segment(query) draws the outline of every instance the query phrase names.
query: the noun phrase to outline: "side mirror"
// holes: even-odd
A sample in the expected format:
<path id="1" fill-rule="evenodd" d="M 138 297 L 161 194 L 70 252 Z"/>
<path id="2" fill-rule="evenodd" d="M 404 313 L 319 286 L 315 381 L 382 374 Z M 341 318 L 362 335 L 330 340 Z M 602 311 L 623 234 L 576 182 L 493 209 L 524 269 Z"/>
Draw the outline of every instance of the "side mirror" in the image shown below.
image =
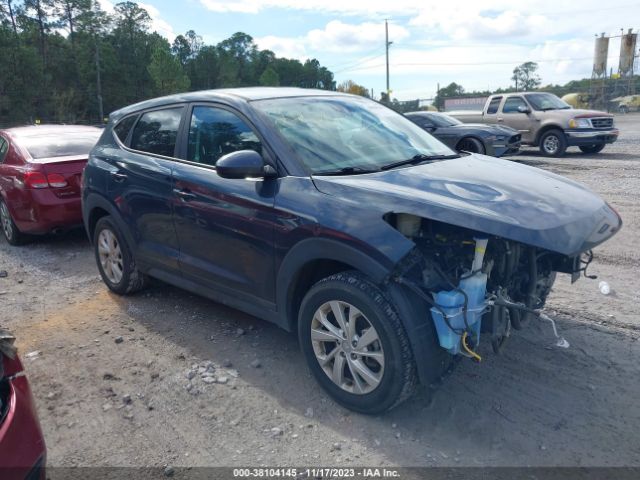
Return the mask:
<path id="1" fill-rule="evenodd" d="M 518 112 L 526 114 L 530 113 L 531 111 L 529 107 L 524 105 L 519 105 L 517 108 Z"/>
<path id="2" fill-rule="evenodd" d="M 261 155 L 253 150 L 241 150 L 222 156 L 216 163 L 216 171 L 219 176 L 223 178 L 234 179 L 257 178 L 274 177 L 276 173 L 272 166 L 266 165 Z"/>

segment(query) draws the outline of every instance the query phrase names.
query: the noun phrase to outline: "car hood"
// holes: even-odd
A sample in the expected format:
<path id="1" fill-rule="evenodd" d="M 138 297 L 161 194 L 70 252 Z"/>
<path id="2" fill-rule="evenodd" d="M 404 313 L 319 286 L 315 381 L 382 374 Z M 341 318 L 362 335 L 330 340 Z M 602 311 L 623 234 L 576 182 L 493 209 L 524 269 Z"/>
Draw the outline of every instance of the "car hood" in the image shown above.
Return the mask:
<path id="1" fill-rule="evenodd" d="M 501 125 L 497 125 L 475 124 L 472 123 L 468 124 L 464 124 L 451 126 L 445 128 L 450 128 L 458 131 L 463 130 L 470 130 L 486 132 L 490 134 L 499 135 L 513 135 L 518 133 L 517 130 L 507 126 Z"/>
<path id="2" fill-rule="evenodd" d="M 545 112 L 538 112 L 541 113 L 551 113 L 555 114 L 559 113 L 566 116 L 566 118 L 583 117 L 613 117 L 613 115 L 605 112 L 592 110 L 582 109 L 575 109 L 570 109 L 549 110 Z"/>
<path id="3" fill-rule="evenodd" d="M 346 203 L 370 206 L 379 210 L 381 215 L 388 212 L 407 213 L 532 245 L 567 255 L 574 255 L 589 249 L 610 237 L 621 228 L 621 218 L 598 196 L 580 184 L 543 170 L 478 154 L 473 154 L 459 158 L 369 174 L 345 176 L 313 176 L 314 183 L 321 192 L 338 197 Z"/>

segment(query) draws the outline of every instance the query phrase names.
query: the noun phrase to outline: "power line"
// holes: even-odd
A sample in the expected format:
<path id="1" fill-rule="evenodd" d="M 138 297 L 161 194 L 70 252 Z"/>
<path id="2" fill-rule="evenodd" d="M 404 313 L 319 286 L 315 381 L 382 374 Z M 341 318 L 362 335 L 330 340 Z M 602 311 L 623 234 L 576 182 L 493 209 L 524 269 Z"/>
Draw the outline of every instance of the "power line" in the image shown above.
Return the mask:
<path id="1" fill-rule="evenodd" d="M 460 62 L 405 62 L 389 64 L 394 67 L 405 66 L 476 66 L 499 65 L 508 65 L 519 64 L 527 61 L 531 61 L 537 63 L 549 63 L 567 61 L 579 61 L 592 60 L 593 57 L 583 57 L 579 58 L 561 58 L 537 60 L 513 60 L 497 62 L 472 62 L 468 63 Z M 387 64 L 380 63 L 359 68 L 352 68 L 341 70 L 343 71 L 372 69 L 384 66 Z M 615 56 L 611 56 L 610 58 L 615 58 Z"/>
<path id="2" fill-rule="evenodd" d="M 384 53 L 380 53 L 382 54 L 373 55 L 375 56 L 366 57 L 354 63 L 348 63 L 348 62 L 342 65 L 348 65 L 345 67 L 340 69 L 333 72 L 335 75 L 335 73 L 339 73 L 343 71 L 347 71 L 352 69 L 357 66 L 367 62 L 370 61 L 374 60 L 381 57 L 385 55 Z M 332 70 L 332 67 L 327 67 L 331 70 Z M 378 49 L 378 51 L 380 50 L 382 49 Z"/>

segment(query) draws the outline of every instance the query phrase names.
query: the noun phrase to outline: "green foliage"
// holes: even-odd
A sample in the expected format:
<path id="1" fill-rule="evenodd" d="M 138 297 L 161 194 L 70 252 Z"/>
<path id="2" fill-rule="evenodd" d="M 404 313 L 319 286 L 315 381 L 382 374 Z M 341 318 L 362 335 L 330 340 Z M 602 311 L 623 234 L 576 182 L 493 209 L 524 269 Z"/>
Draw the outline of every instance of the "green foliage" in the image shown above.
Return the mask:
<path id="1" fill-rule="evenodd" d="M 303 63 L 297 60 L 277 57 L 272 51 L 259 50 L 250 34 L 238 32 L 216 45 L 206 45 L 193 29 L 177 37 L 171 44 L 159 34 L 151 31 L 151 19 L 147 11 L 138 4 L 130 1 L 117 3 L 111 15 L 102 10 L 97 0 L 0 0 L 0 83 L 0 127 L 32 122 L 38 119 L 44 122 L 72 122 L 97 123 L 101 121 L 98 82 L 101 86 L 101 98 L 105 114 L 122 107 L 154 96 L 191 90 L 263 85 L 294 86 L 308 88 L 335 89 L 333 74 L 313 58 Z"/>
<path id="2" fill-rule="evenodd" d="M 167 95 L 188 90 L 191 82 L 184 72 L 180 61 L 175 57 L 166 49 L 161 47 L 157 47 L 152 54 L 148 70 L 154 83 L 154 94 L 159 95 Z"/>
<path id="3" fill-rule="evenodd" d="M 263 72 L 260 77 L 259 81 L 260 85 L 265 86 L 280 86 L 279 77 L 277 73 L 270 65 Z"/>
<path id="4" fill-rule="evenodd" d="M 541 85 L 541 80 L 538 74 L 536 73 L 538 69 L 538 63 L 529 61 L 522 64 L 513 70 L 513 76 L 510 78 L 515 82 L 515 91 L 528 91 L 533 90 Z"/>

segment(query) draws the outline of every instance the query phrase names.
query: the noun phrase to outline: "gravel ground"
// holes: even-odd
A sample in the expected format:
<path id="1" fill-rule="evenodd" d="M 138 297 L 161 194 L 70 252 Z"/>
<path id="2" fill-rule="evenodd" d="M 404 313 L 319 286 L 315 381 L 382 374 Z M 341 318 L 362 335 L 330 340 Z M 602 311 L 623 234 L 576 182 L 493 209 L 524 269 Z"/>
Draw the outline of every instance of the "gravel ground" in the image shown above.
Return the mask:
<path id="1" fill-rule="evenodd" d="M 640 385 L 638 381 L 640 321 L 637 311 L 640 257 L 635 240 L 640 236 L 640 114 L 618 117 L 621 139 L 598 155 L 585 156 L 572 151 L 564 159 L 546 159 L 530 148 L 512 160 L 554 171 L 586 184 L 603 196 L 621 213 L 626 225 L 620 233 L 598 249 L 590 272 L 599 276 L 598 281 L 583 279 L 572 286 L 566 276 L 560 277 L 550 297 L 547 308 L 572 346 L 567 350 L 555 348 L 550 327 L 536 323 L 513 336 L 501 357 L 491 354 L 486 344 L 480 349 L 486 360 L 480 365 L 465 361 L 435 393 L 422 389 L 413 399 L 385 416 L 369 417 L 352 413 L 331 402 L 310 376 L 294 336 L 245 314 L 159 283 L 139 295 L 123 298 L 110 294 L 98 277 L 91 249 L 82 232 L 40 240 L 22 248 L 13 248 L 0 239 L 0 269 L 8 271 L 8 278 L 0 278 L 1 321 L 15 332 L 35 397 L 48 446 L 49 466 L 157 466 L 306 465 L 328 466 L 640 466 Z M 597 290 L 599 280 L 609 281 L 613 292 L 606 297 Z"/>

